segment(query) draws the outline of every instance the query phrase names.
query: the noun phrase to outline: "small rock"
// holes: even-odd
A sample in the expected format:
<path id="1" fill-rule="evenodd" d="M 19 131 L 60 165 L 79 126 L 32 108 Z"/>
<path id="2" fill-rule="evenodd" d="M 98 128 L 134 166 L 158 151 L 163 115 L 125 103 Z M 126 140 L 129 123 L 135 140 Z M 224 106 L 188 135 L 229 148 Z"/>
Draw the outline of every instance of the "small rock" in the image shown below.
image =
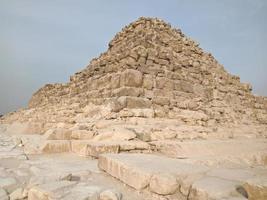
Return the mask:
<path id="1" fill-rule="evenodd" d="M 248 180 L 247 180 L 243 186 L 248 194 L 249 199 L 254 200 L 266 200 L 267 198 L 267 176 L 261 176 L 259 177 L 255 177 Z"/>
<path id="2" fill-rule="evenodd" d="M 106 190 L 102 192 L 101 192 L 99 197 L 101 198 L 98 200 L 121 200 L 122 198 L 122 194 L 117 191 L 113 190 Z"/>
<path id="3" fill-rule="evenodd" d="M 25 198 L 25 196 L 23 194 L 23 189 L 21 188 L 19 188 L 17 189 L 10 194 L 10 200 L 20 200 Z"/>

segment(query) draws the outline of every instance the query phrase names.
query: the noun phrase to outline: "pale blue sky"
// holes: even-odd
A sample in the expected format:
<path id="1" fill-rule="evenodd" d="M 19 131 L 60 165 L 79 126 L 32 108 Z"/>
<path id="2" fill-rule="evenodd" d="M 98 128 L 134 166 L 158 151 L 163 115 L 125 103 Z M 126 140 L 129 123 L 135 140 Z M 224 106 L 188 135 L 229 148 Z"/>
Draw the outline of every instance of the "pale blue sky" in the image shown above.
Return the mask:
<path id="1" fill-rule="evenodd" d="M 201 47 L 206 51 L 211 52 L 219 62 L 225 66 L 226 70 L 233 74 L 240 76 L 242 81 L 252 83 L 254 93 L 267 96 L 267 1 L 263 0 L 134 0 L 23 0 L 0 0 L 0 113 L 8 112 L 26 106 L 29 99 L 36 90 L 47 83 L 66 82 L 72 74 L 84 68 L 92 58 L 96 57 L 107 49 L 107 44 L 122 27 L 142 16 L 159 17 L 170 23 L 175 27 L 181 28 L 186 35 L 199 42 Z"/>

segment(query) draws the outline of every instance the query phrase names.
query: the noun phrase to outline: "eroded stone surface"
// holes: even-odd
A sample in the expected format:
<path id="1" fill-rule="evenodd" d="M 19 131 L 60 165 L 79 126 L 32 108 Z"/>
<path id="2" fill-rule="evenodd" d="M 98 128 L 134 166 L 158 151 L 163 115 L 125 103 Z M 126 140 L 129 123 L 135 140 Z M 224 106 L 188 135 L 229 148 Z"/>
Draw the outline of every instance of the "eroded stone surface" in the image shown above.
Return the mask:
<path id="1" fill-rule="evenodd" d="M 119 155 L 111 154 L 104 154 L 99 157 L 99 161 L 98 166 L 105 171 L 115 177 L 119 179 L 125 183 L 137 189 L 142 189 L 148 186 L 150 182 L 153 175 L 157 175 L 159 173 L 163 173 L 166 175 L 162 177 L 162 181 L 166 180 L 165 176 L 171 176 L 171 177 L 179 175 L 186 175 L 190 173 L 192 174 L 203 173 L 209 169 L 201 165 L 197 168 L 189 164 L 182 163 L 178 160 L 159 156 L 146 154 L 117 154 Z M 172 187 L 165 190 L 173 191 L 173 181 L 168 185 Z M 156 185 L 157 176 L 155 176 L 155 181 L 152 182 L 152 189 L 154 185 Z M 162 188 L 163 194 L 165 189 Z M 160 191 L 160 188 L 157 190 Z"/>
<path id="2" fill-rule="evenodd" d="M 267 172 L 265 175 L 257 177 L 252 178 L 247 180 L 245 184 L 243 186 L 248 194 L 249 200 L 262 200 L 267 199 Z"/>

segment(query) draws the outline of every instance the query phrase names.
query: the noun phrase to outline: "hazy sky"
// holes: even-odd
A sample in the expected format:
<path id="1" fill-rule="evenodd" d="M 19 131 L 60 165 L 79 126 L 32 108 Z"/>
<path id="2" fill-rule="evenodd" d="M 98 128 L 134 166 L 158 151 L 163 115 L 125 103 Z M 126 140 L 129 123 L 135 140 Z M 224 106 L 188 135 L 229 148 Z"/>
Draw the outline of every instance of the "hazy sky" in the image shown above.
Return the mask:
<path id="1" fill-rule="evenodd" d="M 206 51 L 211 52 L 215 57 L 229 72 L 240 76 L 242 81 L 252 83 L 254 93 L 267 96 L 267 0 L 261 0 L 128 0 L 0 0 L 0 113 L 12 111 L 21 107 L 25 107 L 33 92 L 47 83 L 64 82 L 68 81 L 70 75 L 84 68 L 92 58 L 96 57 L 107 49 L 107 44 L 122 27 L 142 16 L 159 17 L 170 23 L 175 27 L 181 28 L 186 35 L 199 42 L 201 47 Z"/>

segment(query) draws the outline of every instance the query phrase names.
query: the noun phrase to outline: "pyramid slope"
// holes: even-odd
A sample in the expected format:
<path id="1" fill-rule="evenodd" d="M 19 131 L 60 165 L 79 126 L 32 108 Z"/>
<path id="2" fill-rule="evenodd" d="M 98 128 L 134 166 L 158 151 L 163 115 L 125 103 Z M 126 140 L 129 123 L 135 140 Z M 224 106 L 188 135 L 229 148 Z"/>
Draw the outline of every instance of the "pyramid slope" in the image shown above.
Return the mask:
<path id="1" fill-rule="evenodd" d="M 227 73 L 211 54 L 204 52 L 197 43 L 187 37 L 178 29 L 174 29 L 168 24 L 161 20 L 152 18 L 140 18 L 122 29 L 109 44 L 108 50 L 97 58 L 93 59 L 85 69 L 72 76 L 67 84 L 48 84 L 34 94 L 29 103 L 29 108 L 34 113 L 51 110 L 51 114 L 46 114 L 46 118 L 56 120 L 62 116 L 58 110 L 65 110 L 63 119 L 71 119 L 79 113 L 90 113 L 91 117 L 93 111 L 89 111 L 92 105 L 105 107 L 104 117 L 117 118 L 141 117 L 175 119 L 187 123 L 207 126 L 237 124 L 267 124 L 267 101 L 265 97 L 259 97 L 252 94 L 250 85 L 241 83 L 239 77 Z M 100 115 L 97 111 L 94 115 Z"/>

